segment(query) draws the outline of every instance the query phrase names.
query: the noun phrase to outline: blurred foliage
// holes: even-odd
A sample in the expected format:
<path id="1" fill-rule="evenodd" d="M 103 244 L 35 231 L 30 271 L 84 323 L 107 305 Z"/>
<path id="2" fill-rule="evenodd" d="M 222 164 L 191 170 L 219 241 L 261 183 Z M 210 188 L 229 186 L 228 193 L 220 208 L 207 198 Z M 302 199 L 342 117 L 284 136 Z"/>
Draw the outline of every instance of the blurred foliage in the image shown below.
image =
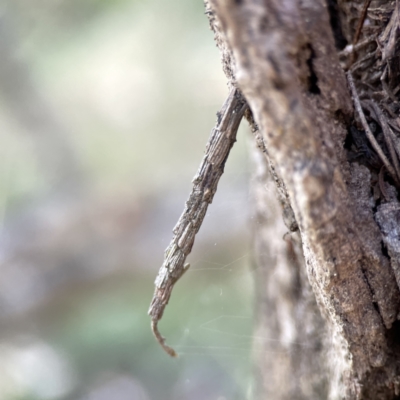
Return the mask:
<path id="1" fill-rule="evenodd" d="M 19 238 L 18 257 L 23 257 L 30 242 L 26 232 L 44 232 L 35 250 L 41 262 L 30 256 L 21 264 L 33 277 L 41 303 L 19 314 L 7 311 L 0 323 L 7 328 L 3 334 L 0 356 L 7 354 L 3 368 L 7 379 L 0 380 L 0 400 L 83 399 L 102 400 L 107 392 L 115 400 L 251 399 L 250 363 L 252 331 L 252 283 L 248 265 L 245 220 L 246 184 L 245 151 L 242 137 L 229 160 L 216 198 L 191 256 L 191 269 L 176 289 L 160 326 L 168 341 L 182 356 L 176 360 L 169 359 L 161 350 L 150 333 L 147 310 L 153 290 L 153 281 L 174 224 L 181 211 L 193 176 L 201 160 L 208 134 L 226 94 L 226 85 L 202 2 L 150 0 L 5 0 L 0 7 L 0 22 L 10 67 L 0 77 L 5 88 L 15 84 L 15 92 L 0 90 L 0 140 L 5 144 L 0 150 L 0 218 L 3 236 L 13 239 L 10 228 L 16 229 Z M 132 202 L 134 219 L 117 218 L 119 226 L 125 224 L 135 254 L 122 267 L 111 261 L 106 273 L 93 273 L 85 269 L 87 265 L 96 265 L 96 256 L 84 247 L 96 248 L 97 224 L 115 241 L 113 229 L 101 223 L 103 209 L 94 216 L 96 223 L 85 231 L 81 226 L 61 225 L 58 211 L 47 212 L 58 217 L 54 221 L 28 217 L 37 209 L 56 210 L 58 202 L 78 204 L 89 202 L 89 208 L 98 207 L 93 198 L 117 198 L 116 209 L 119 203 Z M 79 249 L 74 255 L 61 238 L 56 248 L 59 259 L 47 251 L 58 236 L 50 229 L 62 229 L 75 240 Z M 54 371 L 33 374 L 20 372 L 30 368 L 26 360 L 39 363 L 54 362 Z M 11 259 L 9 269 L 15 272 L 21 266 Z M 49 282 L 56 282 L 56 290 L 48 291 Z M 51 392 L 49 381 L 59 382 Z M 0 258 L 8 253 L 1 247 Z M 20 276 L 29 276 L 23 268 Z M 122 390 L 125 384 L 134 389 Z"/>

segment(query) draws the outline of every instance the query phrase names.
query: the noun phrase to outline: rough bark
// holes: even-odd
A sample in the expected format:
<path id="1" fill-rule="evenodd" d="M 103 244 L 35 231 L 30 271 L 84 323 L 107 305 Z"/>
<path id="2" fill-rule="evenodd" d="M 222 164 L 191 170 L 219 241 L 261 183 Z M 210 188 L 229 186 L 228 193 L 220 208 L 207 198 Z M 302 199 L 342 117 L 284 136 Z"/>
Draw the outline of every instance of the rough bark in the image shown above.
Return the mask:
<path id="1" fill-rule="evenodd" d="M 193 187 L 185 208 L 173 231 L 174 237 L 165 252 L 164 261 L 155 282 L 156 289 L 149 310 L 152 321 L 152 330 L 157 340 L 165 351 L 172 357 L 178 356 L 174 349 L 165 344 L 165 339 L 161 335 L 158 329 L 158 322 L 162 318 L 165 308 L 169 301 L 173 287 L 190 266 L 185 264 L 186 258 L 190 253 L 196 236 L 202 224 L 208 208 L 211 203 L 216 192 L 220 178 L 224 171 L 225 164 L 236 138 L 238 128 L 244 114 L 248 107 L 238 89 L 232 88 L 227 99 L 218 115 L 217 122 L 211 133 L 202 162 L 193 180 Z"/>
<path id="2" fill-rule="evenodd" d="M 270 174 L 277 185 L 277 192 L 284 211 L 293 210 L 295 221 L 291 228 L 299 227 L 299 233 L 290 241 L 275 242 L 268 231 L 284 232 L 275 217 L 265 221 L 255 230 L 256 259 L 261 268 L 262 278 L 258 301 L 260 320 L 259 329 L 276 338 L 278 344 L 265 343 L 257 351 L 263 385 L 257 398 L 292 399 L 394 399 L 400 394 L 399 335 L 399 252 L 397 222 L 400 218 L 395 179 L 385 176 L 374 163 L 368 145 L 363 145 L 363 156 L 351 154 L 357 139 L 349 133 L 363 127 L 353 109 L 353 98 L 346 81 L 345 70 L 349 70 L 359 92 L 370 123 L 378 123 L 380 130 L 385 130 L 371 100 L 376 100 L 394 125 L 399 111 L 396 95 L 399 83 L 397 38 L 399 21 L 398 4 L 379 1 L 342 2 L 315 0 L 291 1 L 213 0 L 205 5 L 223 58 L 223 67 L 231 84 L 239 87 L 250 106 L 258 131 L 253 126 L 258 144 L 267 155 Z M 262 216 L 275 204 L 257 195 L 257 212 Z M 267 348 L 286 350 L 271 358 Z M 363 23 L 363 6 L 369 23 Z M 350 52 L 343 47 L 353 42 Z M 390 149 L 384 148 L 385 155 L 389 158 Z M 273 309 L 270 320 L 265 314 Z M 307 345 L 293 349 L 299 343 Z M 265 183 L 262 172 L 259 180 Z"/>

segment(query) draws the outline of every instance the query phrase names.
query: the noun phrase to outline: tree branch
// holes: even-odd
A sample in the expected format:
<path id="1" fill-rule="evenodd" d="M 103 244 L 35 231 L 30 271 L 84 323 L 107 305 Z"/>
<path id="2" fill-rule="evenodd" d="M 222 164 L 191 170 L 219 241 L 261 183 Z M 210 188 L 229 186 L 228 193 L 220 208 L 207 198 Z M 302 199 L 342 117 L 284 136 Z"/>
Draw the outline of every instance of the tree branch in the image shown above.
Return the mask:
<path id="1" fill-rule="evenodd" d="M 209 205 L 212 201 L 220 178 L 223 173 L 226 160 L 235 141 L 238 128 L 244 113 L 248 106 L 237 89 L 232 88 L 227 99 L 218 115 L 217 125 L 212 131 L 206 147 L 205 155 L 197 173 L 193 180 L 193 188 L 182 214 L 173 231 L 174 237 L 165 252 L 165 258 L 155 282 L 156 287 L 149 311 L 152 321 L 152 330 L 157 340 L 166 352 L 171 356 L 176 357 L 176 352 L 170 347 L 165 344 L 165 340 L 161 335 L 158 329 L 158 322 L 162 317 L 165 308 L 168 303 L 173 288 L 175 284 L 190 266 L 184 262 L 191 251 L 195 237 L 200 228 Z"/>

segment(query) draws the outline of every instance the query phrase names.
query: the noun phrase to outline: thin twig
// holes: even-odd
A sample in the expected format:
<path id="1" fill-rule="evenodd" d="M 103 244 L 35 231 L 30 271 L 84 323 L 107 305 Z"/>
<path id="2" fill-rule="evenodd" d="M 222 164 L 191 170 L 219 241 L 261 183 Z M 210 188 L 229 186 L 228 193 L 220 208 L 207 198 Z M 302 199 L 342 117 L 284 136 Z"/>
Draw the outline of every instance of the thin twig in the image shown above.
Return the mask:
<path id="1" fill-rule="evenodd" d="M 400 168 L 398 159 L 391 136 L 390 129 L 384 116 L 378 105 L 372 99 L 369 103 L 371 104 L 372 108 L 378 119 L 382 129 L 387 147 L 389 151 L 397 176 L 397 182 L 400 178 Z"/>
<path id="2" fill-rule="evenodd" d="M 371 59 L 373 64 L 373 58 L 376 57 L 377 52 L 376 50 L 372 52 L 367 54 L 367 55 L 360 60 L 359 60 L 351 66 L 352 73 L 358 69 L 363 67 L 365 69 L 369 66 L 367 62 L 369 60 L 371 65 Z"/>
<path id="3" fill-rule="evenodd" d="M 395 103 L 397 103 L 397 100 L 395 96 L 389 87 L 386 81 L 387 75 L 388 67 L 386 64 L 386 66 L 383 73 L 382 74 L 381 78 L 380 78 L 382 86 L 388 97 Z"/>
<path id="4" fill-rule="evenodd" d="M 364 4 L 358 23 L 356 30 L 355 35 L 353 39 L 353 45 L 354 45 L 358 42 L 362 29 L 364 23 L 368 8 L 371 2 L 371 0 L 365 0 Z"/>
<path id="5" fill-rule="evenodd" d="M 382 49 L 382 61 L 384 62 L 390 60 L 395 54 L 398 35 L 399 21 L 400 8 L 399 6 L 400 4 L 398 0 L 396 0 L 396 4 L 389 22 L 380 38 L 381 43 L 385 43 Z"/>
<path id="6" fill-rule="evenodd" d="M 400 140 L 395 134 L 390 127 L 389 127 L 388 131 L 392 141 L 394 145 L 394 147 L 399 158 L 400 158 Z"/>
<path id="7" fill-rule="evenodd" d="M 371 145 L 378 155 L 385 166 L 387 170 L 396 182 L 399 183 L 395 172 L 392 166 L 384 153 L 377 142 L 366 120 L 354 82 L 352 75 L 349 70 L 346 75 L 348 80 L 355 108 L 359 116 L 367 137 Z"/>
<path id="8" fill-rule="evenodd" d="M 177 357 L 176 352 L 170 347 L 165 344 L 165 340 L 161 335 L 158 329 L 158 322 L 162 317 L 165 308 L 168 303 L 172 290 L 175 284 L 190 266 L 184 262 L 191 251 L 195 237 L 202 223 L 208 207 L 211 203 L 230 151 L 235 141 L 238 128 L 244 113 L 248 106 L 238 90 L 233 88 L 218 115 L 218 120 L 216 126 L 212 131 L 206 147 L 205 154 L 197 174 L 193 180 L 193 188 L 187 201 L 183 212 L 177 224 L 173 230 L 174 236 L 165 253 L 165 257 L 155 282 L 155 292 L 149 310 L 149 314 L 152 320 L 151 325 L 154 335 L 161 346 L 170 356 Z"/>
<path id="9" fill-rule="evenodd" d="M 397 118 L 397 116 L 389 106 L 385 103 L 382 104 L 382 105 L 390 115 L 393 118 Z"/>
<path id="10" fill-rule="evenodd" d="M 350 64 L 353 65 L 356 57 L 356 51 L 355 46 L 359 39 L 364 23 L 368 8 L 370 4 L 371 0 L 365 0 L 364 4 L 358 23 L 354 37 L 352 43 L 352 52 L 350 58 Z"/>
<path id="11" fill-rule="evenodd" d="M 339 56 L 348 56 L 351 52 L 360 50 L 363 47 L 376 41 L 376 36 L 374 35 L 370 35 L 362 41 L 354 45 L 353 44 L 349 45 L 347 45 L 344 49 L 339 52 L 338 53 Z"/>
<path id="12" fill-rule="evenodd" d="M 151 322 L 151 327 L 152 331 L 158 342 L 167 354 L 171 356 L 172 357 L 176 357 L 178 356 L 174 349 L 171 347 L 165 344 L 165 339 L 160 333 L 158 329 L 158 326 L 157 321 L 153 320 Z"/>
<path id="13" fill-rule="evenodd" d="M 397 120 L 398 117 L 395 117 L 397 118 L 393 120 L 389 120 L 388 122 L 392 129 L 393 129 L 400 134 L 400 128 L 399 124 Z"/>

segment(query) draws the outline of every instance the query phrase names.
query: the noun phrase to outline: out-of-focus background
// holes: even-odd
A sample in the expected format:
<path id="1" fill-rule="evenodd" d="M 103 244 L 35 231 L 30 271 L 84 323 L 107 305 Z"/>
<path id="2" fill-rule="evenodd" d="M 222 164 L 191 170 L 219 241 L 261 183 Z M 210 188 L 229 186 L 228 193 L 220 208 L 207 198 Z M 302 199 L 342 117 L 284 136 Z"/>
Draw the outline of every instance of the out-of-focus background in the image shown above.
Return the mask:
<path id="1" fill-rule="evenodd" d="M 0 4 L 0 377 L 0 400 L 86 399 L 91 400 L 224 400 L 252 398 L 251 360 L 253 288 L 250 268 L 248 220 L 248 172 L 245 144 L 248 127 L 242 127 L 219 187 L 189 259 L 192 268 L 177 285 L 159 328 L 181 357 L 170 359 L 156 343 L 150 331 L 150 322 L 147 312 L 153 291 L 153 282 L 172 234 L 172 229 L 182 211 L 217 113 L 227 94 L 226 82 L 201 0 L 2 0 Z"/>

